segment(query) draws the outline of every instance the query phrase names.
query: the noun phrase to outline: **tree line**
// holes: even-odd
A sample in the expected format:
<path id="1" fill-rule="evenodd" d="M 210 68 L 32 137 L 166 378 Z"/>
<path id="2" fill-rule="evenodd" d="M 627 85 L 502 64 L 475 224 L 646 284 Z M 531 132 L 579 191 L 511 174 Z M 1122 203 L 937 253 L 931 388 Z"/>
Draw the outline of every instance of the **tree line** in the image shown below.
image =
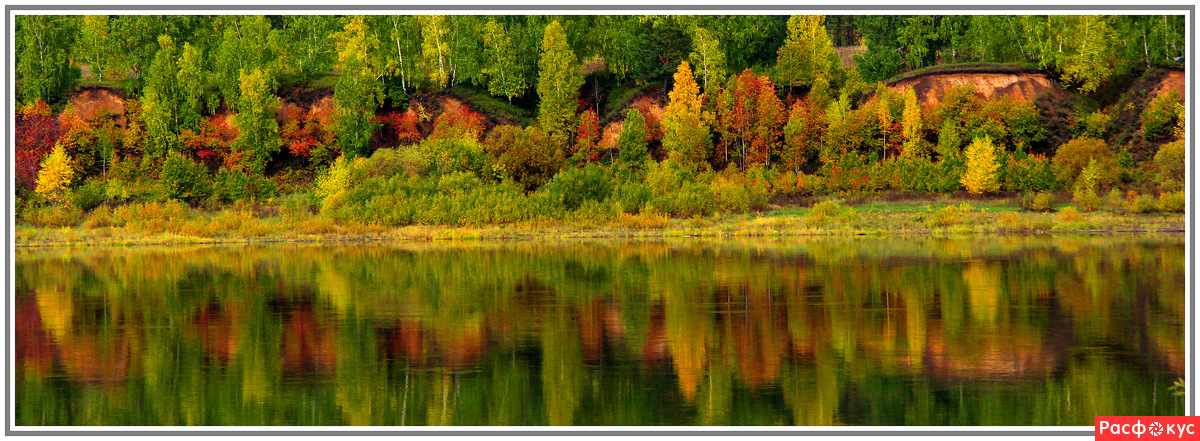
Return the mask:
<path id="1" fill-rule="evenodd" d="M 114 16 L 19 16 L 17 20 L 18 148 L 16 159 L 21 200 L 37 205 L 82 197 L 93 208 L 98 202 L 165 199 L 231 201 L 300 189 L 328 197 L 338 191 L 320 189 L 357 158 L 373 155 L 373 138 L 402 149 L 412 178 L 435 181 L 455 172 L 532 193 L 575 165 L 604 170 L 571 171 L 589 183 L 604 174 L 613 187 L 667 164 L 666 181 L 714 183 L 714 173 L 730 170 L 742 187 L 763 186 L 765 194 L 897 188 L 942 191 L 1051 190 L 1076 184 L 1050 178 L 1050 158 L 1071 137 L 1105 138 L 1117 108 L 1072 116 L 1068 129 L 1048 103 L 982 100 L 968 90 L 958 91 L 937 108 L 922 107 L 911 93 L 899 94 L 879 83 L 907 71 L 941 63 L 1021 62 L 1049 70 L 1074 91 L 1087 95 L 1116 76 L 1176 64 L 1183 47 L 1183 16 L 176 16 L 122 15 Z M 454 104 L 433 115 L 414 96 L 464 86 L 518 105 L 536 105 L 536 120 L 527 127 L 500 124 L 488 130 L 483 114 Z M 124 115 L 52 114 L 74 85 L 91 82 L 121 87 L 126 96 Z M 604 83 L 615 92 L 633 90 L 661 80 L 671 86 L 661 109 L 641 100 L 619 115 L 602 111 L 598 97 L 580 94 L 586 82 Z M 1146 137 L 1162 143 L 1177 138 L 1182 106 L 1177 99 L 1138 104 L 1159 113 L 1142 120 Z M 300 106 L 279 99 L 284 87 L 332 88 L 332 107 Z M 1163 174 L 1144 157 L 1123 160 L 1122 183 Z M 834 42 L 861 44 L 856 67 L 844 67 Z M 621 120 L 619 136 L 604 138 L 602 122 Z M 559 195 L 567 199 L 609 197 L 602 188 L 589 195 Z M 743 185 L 748 171 L 760 169 L 759 184 Z M 1101 150 L 1109 156 L 1133 155 L 1115 146 Z M 323 176 L 311 186 L 293 184 L 315 174 Z M 1038 178 L 1015 178 L 1014 173 L 1034 173 Z M 660 207 L 673 216 L 689 211 Z"/>

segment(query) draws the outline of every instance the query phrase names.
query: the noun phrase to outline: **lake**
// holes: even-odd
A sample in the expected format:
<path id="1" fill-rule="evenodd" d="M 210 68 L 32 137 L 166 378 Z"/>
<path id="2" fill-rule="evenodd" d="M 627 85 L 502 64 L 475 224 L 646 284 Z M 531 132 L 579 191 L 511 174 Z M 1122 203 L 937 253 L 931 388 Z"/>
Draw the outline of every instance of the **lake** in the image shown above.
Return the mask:
<path id="1" fill-rule="evenodd" d="M 15 422 L 20 425 L 1092 425 L 1096 415 L 1181 415 L 1185 407 L 1174 386 L 1185 374 L 1185 246 L 1183 234 L 1155 235 L 806 238 L 742 240 L 570 241 L 73 248 L 21 248 L 15 254 Z"/>

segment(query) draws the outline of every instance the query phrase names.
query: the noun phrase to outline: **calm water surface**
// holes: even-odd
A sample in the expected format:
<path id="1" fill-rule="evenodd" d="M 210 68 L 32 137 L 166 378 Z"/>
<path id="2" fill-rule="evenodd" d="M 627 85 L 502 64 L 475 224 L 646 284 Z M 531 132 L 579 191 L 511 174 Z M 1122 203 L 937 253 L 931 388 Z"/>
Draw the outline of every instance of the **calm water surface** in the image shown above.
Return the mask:
<path id="1" fill-rule="evenodd" d="M 1170 389 L 1184 374 L 1185 252 L 1183 235 L 1085 237 L 1019 237 L 704 241 L 347 245 L 298 245 L 158 248 L 22 249 L 16 253 L 16 422 L 23 425 L 1092 425 L 1094 415 L 1182 415 L 1182 401 Z"/>

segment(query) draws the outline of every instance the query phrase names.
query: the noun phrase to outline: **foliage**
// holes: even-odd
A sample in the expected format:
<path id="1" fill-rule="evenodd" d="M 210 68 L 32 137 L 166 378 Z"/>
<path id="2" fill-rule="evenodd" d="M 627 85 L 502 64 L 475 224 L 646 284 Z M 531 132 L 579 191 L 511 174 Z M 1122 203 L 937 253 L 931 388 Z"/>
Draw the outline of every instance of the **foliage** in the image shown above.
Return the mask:
<path id="1" fill-rule="evenodd" d="M 1033 211 L 1045 212 L 1049 211 L 1053 208 L 1054 198 L 1053 194 L 1049 192 L 1041 191 L 1035 193 L 1031 192 L 1023 193 L 1021 197 L 1021 206 L 1026 209 Z"/>
<path id="2" fill-rule="evenodd" d="M 279 126 L 275 118 L 279 99 L 273 93 L 265 73 L 258 71 L 243 73 L 240 78 L 240 89 L 239 99 L 235 107 L 238 113 L 233 118 L 234 125 L 237 129 L 237 135 L 232 144 L 234 150 L 242 153 L 248 163 L 239 164 L 254 174 L 262 174 L 271 156 L 280 149 L 282 142 L 279 131 Z"/>
<path id="3" fill-rule="evenodd" d="M 1092 138 L 1075 138 L 1058 148 L 1052 160 L 1052 165 L 1056 179 L 1060 185 L 1069 186 L 1075 183 L 1084 167 L 1094 160 L 1098 165 L 1098 170 L 1105 171 L 1097 174 L 1097 184 L 1107 185 L 1116 182 L 1117 161 L 1114 153 L 1103 140 Z"/>
<path id="4" fill-rule="evenodd" d="M 695 66 L 695 74 L 701 90 L 706 93 L 714 92 L 724 81 L 727 74 L 726 69 L 726 59 L 725 54 L 721 47 L 718 36 L 702 27 L 697 27 L 692 33 L 692 51 L 688 57 L 691 64 Z"/>
<path id="5" fill-rule="evenodd" d="M 170 198 L 191 202 L 200 200 L 208 196 L 211 191 L 210 182 L 210 176 L 204 166 L 176 152 L 170 152 L 163 163 L 160 178 L 165 185 Z"/>
<path id="6" fill-rule="evenodd" d="M 538 123 L 552 139 L 562 141 L 567 140 L 574 123 L 578 92 L 584 81 L 576 56 L 568 43 L 562 25 L 556 20 L 546 26 L 541 45 L 541 51 L 538 63 L 538 77 L 536 86 L 539 99 Z"/>
<path id="7" fill-rule="evenodd" d="M 668 155 L 680 164 L 695 169 L 701 169 L 705 167 L 711 152 L 711 132 L 706 122 L 712 118 L 702 108 L 700 92 L 693 76 L 688 61 L 683 61 L 679 66 L 674 76 L 675 84 L 669 95 L 669 102 L 663 113 L 663 146 L 668 150 Z"/>
<path id="8" fill-rule="evenodd" d="M 445 139 L 458 139 L 471 142 L 479 142 L 485 128 L 483 116 L 473 111 L 467 106 L 457 101 L 448 101 L 442 113 L 435 119 L 434 128 L 428 139 L 432 140 Z"/>
<path id="9" fill-rule="evenodd" d="M 487 59 L 491 61 L 490 67 L 485 68 L 485 73 L 489 76 L 488 89 L 491 94 L 498 96 L 506 96 L 511 103 L 512 98 L 523 95 L 526 88 L 525 77 L 521 74 L 516 56 L 517 52 L 513 45 L 513 41 L 502 25 L 498 23 L 494 19 L 490 19 L 486 24 L 483 31 L 483 42 Z"/>
<path id="10" fill-rule="evenodd" d="M 57 118 L 52 117 L 50 107 L 44 101 L 35 101 L 19 107 L 15 120 L 15 132 L 14 171 L 17 188 L 30 189 L 35 188 L 37 176 L 43 157 L 51 152 L 61 132 Z"/>
<path id="11" fill-rule="evenodd" d="M 962 206 L 949 205 L 933 212 L 933 217 L 929 220 L 932 225 L 940 227 L 946 227 L 956 225 L 962 222 L 965 213 L 970 211 L 970 207 L 964 203 Z"/>
<path id="12" fill-rule="evenodd" d="M 1153 164 L 1158 176 L 1158 183 L 1161 189 L 1165 191 L 1171 191 L 1180 188 L 1185 182 L 1186 173 L 1185 146 L 1184 140 L 1181 139 L 1176 141 L 1162 145 L 1156 153 L 1153 159 Z"/>
<path id="13" fill-rule="evenodd" d="M 642 113 L 636 109 L 629 109 L 623 122 L 621 130 L 617 140 L 617 144 L 619 151 L 619 161 L 626 167 L 639 168 L 648 159 L 647 146 L 648 130 Z"/>
<path id="14" fill-rule="evenodd" d="M 608 198 L 611 192 L 611 181 L 605 168 L 590 164 L 583 167 L 569 167 L 556 175 L 544 186 L 539 191 L 551 195 L 552 199 L 559 200 L 568 211 L 575 211 L 589 201 L 600 202 Z"/>
<path id="15" fill-rule="evenodd" d="M 532 191 L 549 181 L 558 171 L 564 160 L 562 151 L 548 133 L 541 128 L 533 126 L 523 129 L 512 126 L 501 126 L 494 129 L 488 136 L 484 143 L 486 151 L 495 158 L 493 171 L 518 183 L 527 191 Z"/>
<path id="16" fill-rule="evenodd" d="M 809 158 L 819 151 L 823 143 L 826 127 L 824 114 L 812 101 L 797 101 L 792 107 L 789 114 L 787 123 L 783 129 L 784 137 L 783 151 L 781 153 L 783 164 L 794 172 L 799 171 Z"/>
<path id="17" fill-rule="evenodd" d="M 1103 138 L 1108 129 L 1112 119 L 1108 112 L 1102 110 L 1098 110 L 1084 116 L 1076 123 L 1079 127 L 1077 130 L 1078 135 L 1082 137 L 1099 138 Z"/>
<path id="18" fill-rule="evenodd" d="M 1141 126 L 1142 132 L 1146 139 L 1156 141 L 1174 135 L 1174 130 L 1177 123 L 1176 106 L 1181 105 L 1181 99 L 1174 90 L 1167 93 L 1161 93 L 1150 102 L 1144 110 L 1141 116 Z"/>
<path id="19" fill-rule="evenodd" d="M 1045 155 L 1037 154 L 1033 155 L 1015 154 L 1007 154 L 1007 160 L 1001 168 L 1001 189 L 1008 191 L 1042 191 L 1049 190 L 1055 186 L 1055 179 L 1051 162 Z"/>
<path id="20" fill-rule="evenodd" d="M 994 192 L 1000 189 L 999 170 L 1001 165 L 997 147 L 993 143 L 990 137 L 975 139 L 965 152 L 966 170 L 963 175 L 961 181 L 967 191 L 973 194 L 978 194 Z"/>
<path id="21" fill-rule="evenodd" d="M 16 15 L 15 20 L 16 77 L 19 87 L 17 88 L 18 98 L 21 103 L 30 103 L 38 101 L 54 102 L 64 95 L 71 83 L 79 73 L 71 67 L 71 52 L 77 34 L 78 16 L 64 15 Z"/>
<path id="22" fill-rule="evenodd" d="M 728 213 L 738 213 L 763 209 L 772 193 L 771 177 L 768 171 L 760 166 L 753 166 L 744 173 L 738 172 L 730 167 L 715 176 L 710 185 L 717 210 Z"/>
<path id="23" fill-rule="evenodd" d="M 845 223 L 854 221 L 859 218 L 859 214 L 854 208 L 843 205 L 840 200 L 833 199 L 820 202 L 814 204 L 811 210 L 805 216 L 805 221 L 811 225 L 826 225 L 832 223 Z"/>
<path id="24" fill-rule="evenodd" d="M 589 109 L 580 114 L 580 121 L 576 133 L 574 148 L 574 156 L 580 161 L 595 161 L 600 159 L 601 151 L 599 144 L 601 133 L 601 129 L 598 115 L 594 110 Z"/>
<path id="25" fill-rule="evenodd" d="M 1101 183 L 1102 173 L 1100 163 L 1092 157 L 1087 166 L 1083 168 L 1074 184 L 1073 191 L 1073 200 L 1079 207 L 1085 211 L 1092 211 L 1098 208 L 1101 203 L 1101 199 L 1098 195 L 1098 188 Z"/>
<path id="26" fill-rule="evenodd" d="M 826 31 L 824 24 L 825 16 L 806 15 L 808 16 L 791 16 L 787 22 L 787 38 L 778 53 L 774 77 L 780 85 L 792 87 L 812 86 L 817 79 L 828 78 L 834 71 L 840 62 Z"/>
<path id="27" fill-rule="evenodd" d="M 49 202 L 56 205 L 67 205 L 70 201 L 70 186 L 74 177 L 74 172 L 72 161 L 61 144 L 56 144 L 51 152 L 42 162 L 37 177 L 36 192 Z"/>
<path id="28" fill-rule="evenodd" d="M 1181 190 L 1176 191 L 1160 193 L 1158 202 L 1160 211 L 1171 213 L 1184 213 L 1186 205 L 1185 191 Z"/>
<path id="29" fill-rule="evenodd" d="M 277 38 L 278 31 L 273 31 L 271 23 L 264 15 L 245 15 L 243 16 L 222 16 L 216 23 L 216 30 L 221 36 L 215 49 L 213 70 L 217 84 L 226 103 L 232 105 L 240 101 L 243 71 L 247 74 L 256 71 L 262 71 L 266 82 L 273 85 L 278 67 L 275 63 L 280 59 L 274 49 L 276 45 L 269 44 L 272 38 Z"/>
<path id="30" fill-rule="evenodd" d="M 377 106 L 379 90 L 378 78 L 380 67 L 370 55 L 378 50 L 378 40 L 374 38 L 363 16 L 351 16 L 342 31 L 336 35 L 338 60 L 342 72 L 338 79 L 334 94 L 336 113 L 334 120 L 333 130 L 337 135 L 337 142 L 341 152 L 351 157 L 366 156 L 368 152 L 368 142 L 376 126 L 373 117 Z"/>

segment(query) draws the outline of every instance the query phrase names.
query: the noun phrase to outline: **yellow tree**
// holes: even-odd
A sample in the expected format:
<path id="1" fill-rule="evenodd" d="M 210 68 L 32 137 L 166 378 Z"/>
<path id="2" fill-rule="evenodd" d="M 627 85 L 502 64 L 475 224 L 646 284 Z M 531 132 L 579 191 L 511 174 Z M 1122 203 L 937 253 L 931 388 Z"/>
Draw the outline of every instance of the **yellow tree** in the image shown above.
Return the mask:
<path id="1" fill-rule="evenodd" d="M 966 169 L 960 181 L 971 194 L 979 194 L 997 191 L 999 187 L 998 171 L 1000 164 L 997 149 L 990 137 L 975 138 L 965 151 L 966 157 Z"/>
<path id="2" fill-rule="evenodd" d="M 37 178 L 36 193 L 43 195 L 50 203 L 58 203 L 67 201 L 67 190 L 73 178 L 73 170 L 71 159 L 61 144 L 56 143 L 54 149 L 43 161 Z"/>
<path id="3" fill-rule="evenodd" d="M 668 96 L 669 102 L 663 113 L 663 144 L 672 159 L 695 170 L 706 166 L 712 140 L 708 121 L 711 117 L 703 111 L 699 90 L 688 61 L 682 61 L 674 76 L 674 87 Z"/>
<path id="4" fill-rule="evenodd" d="M 909 88 L 904 95 L 904 108 L 902 120 L 902 128 L 904 139 L 904 145 L 902 154 L 905 156 L 916 156 L 925 154 L 921 142 L 920 144 L 922 128 L 922 118 L 920 105 L 917 101 L 914 89 Z"/>

